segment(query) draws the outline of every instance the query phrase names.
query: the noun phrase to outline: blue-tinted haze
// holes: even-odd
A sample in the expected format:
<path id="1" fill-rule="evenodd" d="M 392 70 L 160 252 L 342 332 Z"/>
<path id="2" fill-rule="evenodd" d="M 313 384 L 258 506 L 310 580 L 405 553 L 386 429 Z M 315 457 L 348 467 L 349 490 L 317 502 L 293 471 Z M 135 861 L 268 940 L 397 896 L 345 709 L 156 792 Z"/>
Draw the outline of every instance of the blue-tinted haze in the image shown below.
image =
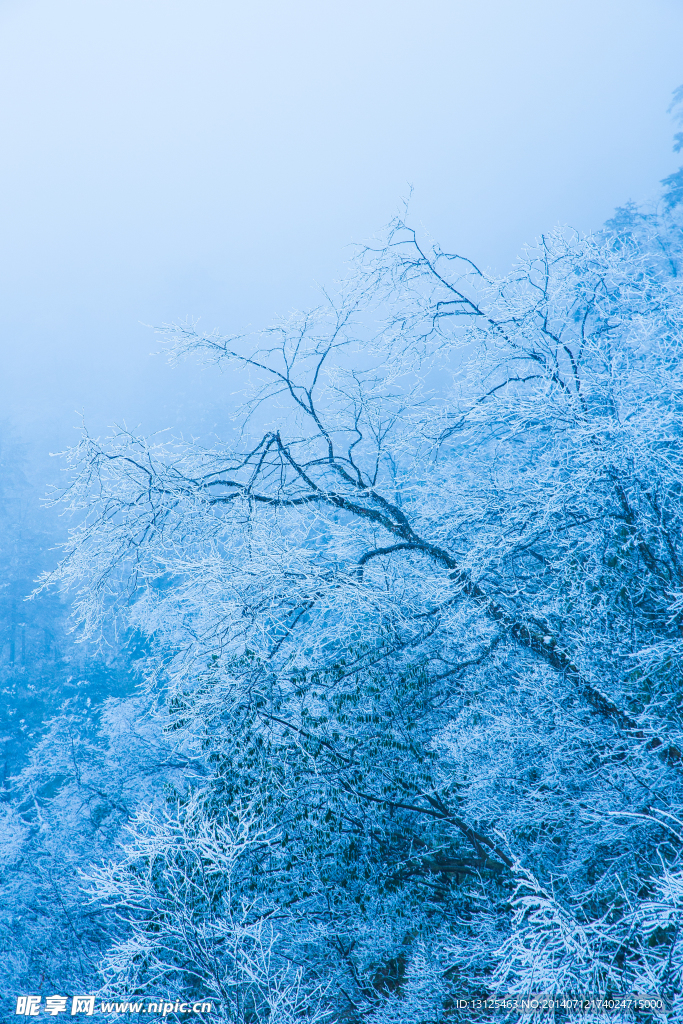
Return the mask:
<path id="1" fill-rule="evenodd" d="M 79 409 L 96 432 L 115 420 L 204 432 L 220 418 L 221 390 L 190 368 L 174 373 L 149 354 L 155 345 L 147 324 L 199 316 L 203 327 L 232 332 L 316 301 L 315 283 L 328 284 L 341 274 L 349 243 L 367 238 L 391 218 L 408 186 L 414 185 L 413 216 L 445 246 L 505 272 L 521 245 L 559 222 L 584 230 L 597 229 L 618 203 L 645 200 L 677 165 L 666 110 L 672 91 L 683 78 L 683 6 L 664 0 L 597 0 L 568 3 L 441 0 L 312 3 L 122 0 L 5 0 L 0 6 L 0 187 L 2 214 L 0 333 L 3 359 L 0 403 L 23 435 L 53 449 L 72 437 Z"/>

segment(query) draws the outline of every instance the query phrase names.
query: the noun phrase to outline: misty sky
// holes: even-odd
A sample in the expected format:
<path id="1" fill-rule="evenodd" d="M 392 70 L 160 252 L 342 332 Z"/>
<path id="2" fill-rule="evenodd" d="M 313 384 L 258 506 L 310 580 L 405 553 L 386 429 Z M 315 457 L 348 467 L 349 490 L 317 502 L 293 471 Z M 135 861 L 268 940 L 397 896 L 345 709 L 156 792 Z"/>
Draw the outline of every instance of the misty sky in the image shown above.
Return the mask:
<path id="1" fill-rule="evenodd" d="M 150 325 L 193 316 L 203 327 L 227 332 L 265 325 L 275 316 L 317 302 L 315 283 L 329 284 L 342 273 L 348 244 L 372 236 L 392 217 L 412 182 L 412 217 L 444 245 L 503 272 L 523 243 L 561 222 L 583 230 L 597 229 L 619 203 L 646 200 L 679 162 L 671 150 L 673 126 L 666 111 L 673 89 L 683 82 L 683 0 L 476 0 L 361 0 L 249 0 L 0 0 L 0 193 L 2 197 L 1 418 L 10 417 L 24 434 L 53 449 L 71 438 L 81 410 L 95 432 L 116 421 L 205 433 L 220 416 L 223 388 L 190 368 L 172 371 L 156 356 Z"/>

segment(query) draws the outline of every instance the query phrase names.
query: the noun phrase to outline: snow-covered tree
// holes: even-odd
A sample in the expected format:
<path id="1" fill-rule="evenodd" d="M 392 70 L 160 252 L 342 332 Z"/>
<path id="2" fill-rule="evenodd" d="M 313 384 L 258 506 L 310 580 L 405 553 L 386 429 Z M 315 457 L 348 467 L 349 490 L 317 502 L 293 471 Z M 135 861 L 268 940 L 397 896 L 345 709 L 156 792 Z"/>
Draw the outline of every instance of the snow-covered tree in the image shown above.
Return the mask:
<path id="1" fill-rule="evenodd" d="M 248 999 L 252 1020 L 278 1020 L 267 993 L 286 993 L 287 1019 L 409 1020 L 477 1019 L 456 1000 L 500 992 L 628 991 L 645 983 L 679 999 L 678 903 L 680 840 L 670 822 L 681 815 L 683 752 L 680 712 L 683 604 L 682 328 L 681 237 L 673 214 L 582 238 L 558 230 L 527 251 L 507 278 L 494 281 L 466 259 L 427 246 L 399 219 L 381 244 L 364 250 L 337 298 L 254 339 L 226 338 L 181 325 L 164 334 L 172 360 L 196 353 L 223 368 L 236 423 L 232 436 L 217 444 L 140 438 L 124 430 L 104 441 L 86 435 L 69 456 L 75 476 L 64 498 L 80 518 L 60 568 L 49 580 L 75 589 L 84 635 L 98 636 L 106 620 L 123 621 L 150 637 L 149 689 L 164 696 L 168 724 L 206 773 L 169 794 L 169 810 L 139 818 L 118 865 L 106 869 L 105 899 L 130 930 L 117 935 L 103 968 L 110 984 L 152 970 L 181 986 L 233 986 L 223 1010 L 231 1021 Z M 150 908 L 170 895 L 178 901 L 186 926 Z M 245 807 L 254 841 L 238 840 Z"/>

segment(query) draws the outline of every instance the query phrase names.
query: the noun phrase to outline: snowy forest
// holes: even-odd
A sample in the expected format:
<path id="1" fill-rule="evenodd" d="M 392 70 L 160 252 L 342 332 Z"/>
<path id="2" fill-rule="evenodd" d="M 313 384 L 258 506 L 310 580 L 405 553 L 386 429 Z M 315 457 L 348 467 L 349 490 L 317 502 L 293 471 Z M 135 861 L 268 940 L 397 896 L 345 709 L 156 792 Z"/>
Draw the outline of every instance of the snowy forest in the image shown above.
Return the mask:
<path id="1" fill-rule="evenodd" d="M 347 278 L 315 307 L 251 336 L 203 333 L 189 321 L 162 329 L 158 342 L 170 362 L 201 361 L 219 377 L 230 405 L 230 429 L 211 445 L 169 432 L 146 437 L 122 427 L 107 438 L 83 433 L 63 456 L 64 484 L 43 499 L 9 424 L 1 432 L 3 774 L 0 963 L 6 1018 L 16 1019 L 16 995 L 95 993 L 99 1019 L 134 1019 L 246 1024 L 424 1024 L 502 1020 L 680 1022 L 683 1011 L 683 168 L 648 207 L 626 204 L 594 235 L 555 228 L 523 251 L 509 274 L 499 277 L 425 239 L 406 208 L 376 242 L 357 249 Z M 617 1000 L 629 1003 L 609 1012 L 571 1005 L 571 998 Z M 556 1003 L 540 1014 L 513 1001 L 541 994 Z M 182 1011 L 202 1000 L 211 1012 Z"/>

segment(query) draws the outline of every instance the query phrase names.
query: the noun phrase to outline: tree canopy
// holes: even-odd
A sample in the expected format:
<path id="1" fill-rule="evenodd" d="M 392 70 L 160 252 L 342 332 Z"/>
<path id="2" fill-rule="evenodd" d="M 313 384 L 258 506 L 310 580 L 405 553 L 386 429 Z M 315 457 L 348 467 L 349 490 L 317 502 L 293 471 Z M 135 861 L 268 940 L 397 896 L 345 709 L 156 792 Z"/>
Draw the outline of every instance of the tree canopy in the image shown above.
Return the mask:
<path id="1" fill-rule="evenodd" d="M 165 798 L 150 801 L 143 786 L 115 856 L 90 872 L 92 904 L 108 916 L 103 992 L 145 992 L 161 982 L 177 998 L 211 994 L 228 1022 L 360 1021 L 376 1024 L 488 1019 L 488 1011 L 458 1004 L 503 994 L 662 994 L 670 1006 L 651 1019 L 674 1020 L 681 1013 L 683 957 L 678 925 L 683 908 L 681 675 L 683 604 L 681 413 L 683 406 L 681 236 L 676 205 L 661 217 L 625 210 L 597 237 L 556 230 L 525 251 L 509 276 L 495 280 L 467 259 L 424 244 L 402 217 L 375 246 L 363 248 L 338 294 L 253 339 L 200 334 L 188 323 L 164 331 L 170 359 L 199 356 L 223 371 L 235 429 L 219 443 L 140 437 L 124 429 L 104 441 L 86 434 L 69 456 L 74 475 L 63 497 L 78 519 L 59 569 L 44 580 L 74 589 L 83 635 L 98 638 L 112 623 L 145 637 L 149 648 L 145 690 L 149 721 L 167 745 Z M 573 1020 L 572 1009 L 558 1009 L 555 1020 Z"/>

